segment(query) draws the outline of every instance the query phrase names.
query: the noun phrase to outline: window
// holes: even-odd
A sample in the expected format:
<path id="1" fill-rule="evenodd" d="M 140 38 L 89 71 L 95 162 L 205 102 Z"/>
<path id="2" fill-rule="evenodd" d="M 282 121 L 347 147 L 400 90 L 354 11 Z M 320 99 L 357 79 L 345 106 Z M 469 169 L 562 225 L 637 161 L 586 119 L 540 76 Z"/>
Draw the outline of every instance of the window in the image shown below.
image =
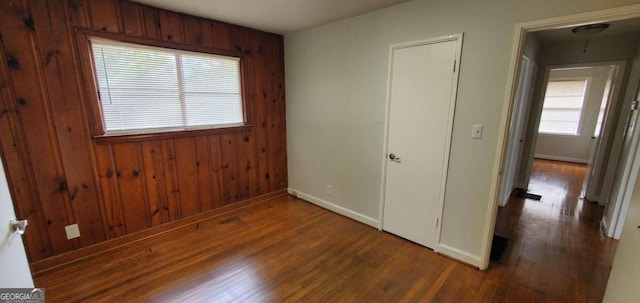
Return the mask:
<path id="1" fill-rule="evenodd" d="M 548 81 L 539 128 L 539 133 L 570 135 L 579 135 L 580 124 L 585 97 L 588 80 L 586 79 L 574 80 Z"/>
<path id="2" fill-rule="evenodd" d="M 244 115 L 242 101 L 239 58 L 132 44 L 92 38 L 91 45 L 105 133 L 109 135 L 116 134 L 132 134 L 199 129 L 228 126 L 244 125 Z"/>

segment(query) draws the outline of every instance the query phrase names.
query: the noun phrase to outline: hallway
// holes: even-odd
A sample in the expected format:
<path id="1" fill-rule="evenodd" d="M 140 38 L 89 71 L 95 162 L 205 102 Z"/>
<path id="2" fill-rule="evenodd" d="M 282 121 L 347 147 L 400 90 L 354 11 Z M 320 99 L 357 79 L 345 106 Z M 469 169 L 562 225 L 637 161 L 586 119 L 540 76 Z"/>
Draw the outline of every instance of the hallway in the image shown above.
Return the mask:
<path id="1" fill-rule="evenodd" d="M 500 265 L 492 263 L 493 268 L 505 270 L 504 280 L 509 281 L 504 284 L 527 292 L 540 293 L 568 302 L 600 302 L 604 294 L 617 241 L 606 237 L 600 232 L 599 227 L 604 208 L 579 198 L 582 184 L 586 171 L 586 165 L 535 159 L 529 189 L 530 193 L 542 195 L 541 201 L 518 198 L 511 198 L 507 206 L 499 210 L 495 233 L 510 239 L 509 245 Z"/>

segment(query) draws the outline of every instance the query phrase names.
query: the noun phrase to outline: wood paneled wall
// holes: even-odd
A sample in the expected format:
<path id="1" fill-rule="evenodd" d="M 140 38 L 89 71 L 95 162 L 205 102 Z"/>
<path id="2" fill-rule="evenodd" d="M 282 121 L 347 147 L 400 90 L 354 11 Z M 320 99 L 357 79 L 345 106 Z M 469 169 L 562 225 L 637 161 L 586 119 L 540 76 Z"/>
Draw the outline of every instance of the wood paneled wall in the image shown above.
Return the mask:
<path id="1" fill-rule="evenodd" d="M 29 257 L 32 262 L 217 208 L 242 200 L 287 188 L 284 83 L 283 41 L 281 36 L 214 21 L 183 15 L 125 1 L 109 0 L 26 0 L 22 1 L 2 1 L 0 13 L 0 145 L 18 217 L 29 219 L 29 228 L 24 237 Z M 89 102 L 96 102 L 96 96 L 89 95 L 82 65 L 76 30 L 92 30 L 209 48 L 243 53 L 243 71 L 248 95 L 245 96 L 249 127 L 233 129 L 217 134 L 188 133 L 178 137 L 98 142 L 93 137 Z M 65 226 L 74 223 L 79 225 L 81 238 L 66 240 Z"/>

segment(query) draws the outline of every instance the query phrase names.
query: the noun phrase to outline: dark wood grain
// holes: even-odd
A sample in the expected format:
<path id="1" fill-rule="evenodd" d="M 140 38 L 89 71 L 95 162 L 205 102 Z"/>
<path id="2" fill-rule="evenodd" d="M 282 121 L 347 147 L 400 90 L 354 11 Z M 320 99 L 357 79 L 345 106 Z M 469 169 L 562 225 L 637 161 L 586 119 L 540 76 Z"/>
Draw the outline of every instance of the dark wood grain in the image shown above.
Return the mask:
<path id="1" fill-rule="evenodd" d="M 33 190 L 39 194 L 37 202 L 42 207 L 44 219 L 31 222 L 32 230 L 45 230 L 50 241 L 39 243 L 27 240 L 27 245 L 40 244 L 27 250 L 31 252 L 40 251 L 56 254 L 74 249 L 78 244 L 67 240 L 64 231 L 64 226 L 71 224 L 70 206 L 66 192 L 68 185 L 65 178 L 60 157 L 60 152 L 56 142 L 51 140 L 56 135 L 51 114 L 51 110 L 37 46 L 37 39 L 35 31 L 35 24 L 30 7 L 20 2 L 2 2 L 0 27 L 5 53 L 1 54 L 6 58 L 9 69 L 10 89 L 13 93 L 17 107 L 19 119 L 18 129 L 13 130 L 23 134 L 25 150 L 21 150 L 28 158 L 29 164 L 28 173 L 32 175 L 36 186 Z M 22 213 L 33 202 L 15 199 L 17 216 L 26 217 L 29 213 Z M 18 175 L 8 171 L 10 189 L 19 186 L 20 180 L 13 179 Z M 33 20 L 29 25 L 25 24 L 25 20 Z M 40 257 L 41 253 L 31 257 Z M 22 139 L 18 135 L 15 139 Z"/>
<path id="2" fill-rule="evenodd" d="M 176 139 L 174 143 L 176 162 L 176 178 L 178 182 L 178 191 L 180 198 L 180 209 L 181 217 L 187 217 L 195 214 L 199 212 L 200 208 L 197 177 L 197 158 L 193 138 Z"/>
<path id="3" fill-rule="evenodd" d="M 24 237 L 30 261 L 35 262 L 142 231 L 229 204 L 286 188 L 286 184 L 268 187 L 266 175 L 286 172 L 286 163 L 263 148 L 270 137 L 273 142 L 284 141 L 285 132 L 280 128 L 257 130 L 255 109 L 260 107 L 262 121 L 269 115 L 283 115 L 272 119 L 284 122 L 284 103 L 270 109 L 257 104 L 257 87 L 269 88 L 275 82 L 284 80 L 281 52 L 283 37 L 234 25 L 162 10 L 136 3 L 116 0 L 28 0 L 2 2 L 0 12 L 0 94 L 0 152 L 4 161 L 18 216 L 29 219 L 31 231 Z M 239 57 L 241 61 L 246 123 L 238 127 L 127 136 L 102 136 L 103 126 L 87 40 L 88 36 Z M 64 226 L 77 222 L 81 232 L 80 238 L 67 241 Z M 276 49 L 270 52 L 254 52 L 253 39 Z M 255 67 L 256 62 L 273 62 L 270 70 Z M 224 145 L 220 138 L 233 140 L 231 146 Z"/>
<path id="4" fill-rule="evenodd" d="M 113 151 L 115 163 L 115 175 L 118 185 L 125 223 L 127 233 L 130 233 L 142 230 L 151 226 L 150 221 L 148 201 L 145 180 L 143 172 L 143 165 L 138 144 L 132 143 L 126 144 L 117 144 L 113 146 Z"/>

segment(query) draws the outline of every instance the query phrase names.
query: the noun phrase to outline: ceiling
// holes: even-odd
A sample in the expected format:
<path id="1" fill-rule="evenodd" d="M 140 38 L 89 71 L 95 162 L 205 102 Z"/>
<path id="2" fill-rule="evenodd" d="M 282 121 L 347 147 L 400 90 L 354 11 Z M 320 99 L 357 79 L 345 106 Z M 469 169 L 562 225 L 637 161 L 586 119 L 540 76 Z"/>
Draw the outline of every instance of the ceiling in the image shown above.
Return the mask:
<path id="1" fill-rule="evenodd" d="M 625 34 L 629 34 L 633 33 L 640 34 L 640 18 L 620 20 L 607 22 L 610 26 L 603 32 L 593 35 L 595 36 L 601 36 Z M 570 27 L 552 30 L 546 30 L 534 33 L 535 37 L 542 42 L 564 40 L 581 40 L 585 39 L 585 36 L 576 35 L 572 33 L 573 26 Z"/>
<path id="2" fill-rule="evenodd" d="M 132 1 L 169 10 L 216 20 L 270 32 L 281 34 L 291 33 L 355 16 L 368 12 L 405 2 L 410 0 L 267 0 L 183 0 L 179 1 L 171 0 L 132 0 Z"/>

